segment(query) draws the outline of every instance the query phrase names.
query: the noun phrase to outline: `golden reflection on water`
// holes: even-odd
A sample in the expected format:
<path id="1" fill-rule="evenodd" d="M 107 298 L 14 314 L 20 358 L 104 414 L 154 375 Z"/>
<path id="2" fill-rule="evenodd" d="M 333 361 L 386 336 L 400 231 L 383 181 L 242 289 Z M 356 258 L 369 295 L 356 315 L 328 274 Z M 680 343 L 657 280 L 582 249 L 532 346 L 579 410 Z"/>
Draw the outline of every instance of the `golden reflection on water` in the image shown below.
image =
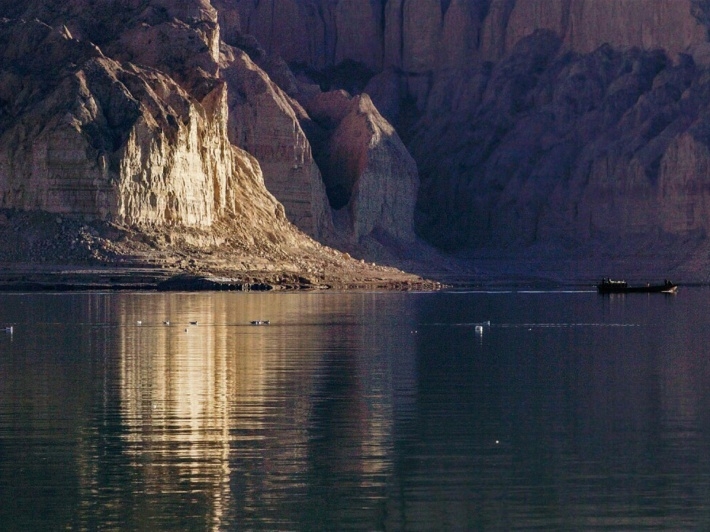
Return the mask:
<path id="1" fill-rule="evenodd" d="M 0 337 L 0 492 L 6 502 L 0 509 L 2 530 L 147 530 L 317 529 L 418 530 L 651 528 L 708 530 L 710 462 L 707 458 L 710 366 L 707 362 L 709 299 L 704 289 L 676 298 L 598 298 L 594 295 L 475 295 L 398 296 L 394 294 L 77 294 L 4 296 L 0 319 L 16 325 L 13 337 Z M 467 324 L 489 318 L 493 323 L 482 338 Z M 270 319 L 270 326 L 250 326 L 253 319 Z"/>
<path id="2" fill-rule="evenodd" d="M 117 299 L 120 412 L 126 455 L 130 457 L 130 466 L 140 472 L 146 494 L 202 492 L 211 507 L 209 521 L 215 529 L 223 524 L 235 484 L 244 505 L 270 504 L 276 506 L 289 489 L 307 489 L 305 476 L 313 467 L 312 425 L 317 422 L 314 405 L 331 379 L 342 380 L 343 407 L 324 415 L 336 415 L 342 429 L 335 437 L 339 442 L 326 464 L 333 472 L 355 474 L 362 485 L 372 485 L 371 477 L 389 468 L 392 434 L 391 382 L 388 373 L 361 353 L 371 352 L 378 344 L 378 335 L 361 324 L 362 300 L 311 296 L 220 294 L 168 294 L 157 297 L 136 295 Z M 269 319 L 270 325 L 251 326 L 254 319 Z M 249 470 L 233 471 L 235 461 Z"/>

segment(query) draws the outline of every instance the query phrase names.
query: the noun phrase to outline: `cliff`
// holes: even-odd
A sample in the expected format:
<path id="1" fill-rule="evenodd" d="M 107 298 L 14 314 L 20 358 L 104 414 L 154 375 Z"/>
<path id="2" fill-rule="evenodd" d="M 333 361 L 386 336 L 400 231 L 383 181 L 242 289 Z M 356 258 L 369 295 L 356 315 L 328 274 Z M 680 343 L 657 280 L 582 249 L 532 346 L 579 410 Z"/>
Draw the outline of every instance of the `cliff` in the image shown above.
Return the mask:
<path id="1" fill-rule="evenodd" d="M 309 167 L 303 172 L 291 172 L 284 181 L 271 183 L 277 192 L 296 196 L 289 208 L 297 219 L 300 199 L 308 205 L 301 212 L 307 231 L 327 233 L 331 224 L 322 183 L 294 113 L 295 101 L 268 115 L 269 106 L 287 97 L 247 60 L 221 41 L 217 11 L 207 2 L 127 1 L 104 6 L 75 0 L 67 2 L 0 3 L 0 15 L 15 17 L 0 20 L 0 251 L 2 264 L 37 263 L 85 263 L 154 265 L 196 273 L 208 271 L 259 279 L 270 284 L 293 284 L 301 286 L 405 284 L 418 281 L 414 276 L 359 261 L 314 242 L 290 223 L 283 206 L 266 188 L 259 160 L 234 144 L 256 130 L 258 139 L 248 146 L 260 157 L 264 128 L 291 128 L 291 136 L 276 138 L 275 150 Z M 247 96 L 253 109 L 267 110 L 267 121 L 248 118 L 242 97 Z M 266 103 L 259 102 L 258 95 L 271 89 Z M 283 161 L 277 163 L 270 174 L 283 170 Z M 245 76 L 253 68 L 254 77 Z"/>
<path id="2" fill-rule="evenodd" d="M 365 2 L 314 0 L 282 0 L 278 2 L 239 0 L 232 2 L 215 0 L 220 12 L 229 13 L 233 31 L 238 24 L 238 32 L 255 36 L 268 54 L 280 56 L 290 63 L 306 64 L 319 69 L 348 60 L 360 63 L 375 73 L 392 66 L 406 76 L 416 92 L 425 80 L 417 79 L 448 70 L 465 67 L 477 61 L 497 61 L 507 56 L 521 39 L 540 29 L 550 30 L 563 40 L 563 49 L 580 53 L 590 53 L 605 43 L 617 48 L 639 47 L 647 50 L 662 49 L 675 56 L 707 41 L 707 28 L 703 22 L 708 9 L 702 0 L 371 0 Z"/>
<path id="3" fill-rule="evenodd" d="M 420 179 L 415 214 L 417 235 L 445 250 L 467 257 L 517 257 L 544 256 L 551 260 L 618 259 L 621 268 L 639 268 L 640 258 L 695 278 L 705 278 L 710 220 L 708 208 L 707 77 L 710 58 L 708 39 L 710 3 L 700 0 L 397 0 L 367 2 L 367 14 L 353 19 L 371 44 L 369 52 L 354 44 L 346 56 L 336 51 L 339 35 L 348 40 L 353 29 L 332 14 L 339 9 L 347 12 L 347 2 L 289 0 L 278 3 L 289 15 L 267 8 L 274 3 L 236 1 L 240 31 L 253 35 L 267 53 L 281 54 L 301 73 L 325 89 L 338 88 L 338 79 L 320 76 L 343 60 L 354 61 L 372 74 L 361 81 L 353 68 L 354 94 L 368 94 L 379 111 L 395 125 L 417 165 Z M 301 45 L 292 47 L 284 35 L 301 34 Z"/>
<path id="4" fill-rule="evenodd" d="M 229 87 L 228 105 L 229 109 L 228 134 L 230 142 L 241 147 L 256 157 L 264 174 L 266 187 L 284 206 L 291 221 L 306 233 L 318 239 L 327 239 L 333 235 L 332 217 L 320 171 L 312 156 L 311 147 L 301 127 L 299 118 L 305 114 L 298 104 L 290 98 L 241 50 L 225 46 L 223 53 L 221 75 Z"/>
<path id="5" fill-rule="evenodd" d="M 708 103 L 710 3 L 704 0 L 203 0 L 126 0 L 98 6 L 88 0 L 0 2 L 0 134 L 0 228 L 10 226 L 16 211 L 61 214 L 61 228 L 71 219 L 94 224 L 93 251 L 104 241 L 103 253 L 142 256 L 152 247 L 164 254 L 172 247 L 197 261 L 222 246 L 251 259 L 233 262 L 249 265 L 288 262 L 290 271 L 327 269 L 329 264 L 350 265 L 347 258 L 312 241 L 307 235 L 364 259 L 438 268 L 446 263 L 420 240 L 467 260 L 472 269 L 483 257 L 600 263 L 600 256 L 637 268 L 641 257 L 696 279 L 704 278 L 709 250 Z"/>
<path id="6" fill-rule="evenodd" d="M 330 204 L 334 207 L 341 234 L 357 241 L 372 235 L 379 239 L 397 243 L 402 246 L 411 245 L 415 240 L 413 216 L 419 182 L 416 164 L 393 128 L 379 113 L 366 93 L 352 98 L 341 90 L 316 95 L 310 98 L 306 106 L 309 118 L 315 123 L 310 124 L 311 138 L 326 138 L 317 148 L 316 157 L 319 161 Z"/>
<path id="7" fill-rule="evenodd" d="M 170 77 L 155 68 L 120 62 L 105 56 L 97 46 L 74 38 L 67 29 L 57 30 L 37 20 L 30 22 L 13 20 L 0 24 L 5 52 L 3 56 L 3 107 L 0 161 L 0 207 L 77 215 L 124 225 L 177 225 L 204 228 L 236 210 L 235 193 L 241 184 L 260 180 L 254 159 L 246 153 L 233 147 L 227 140 L 227 88 L 221 80 L 197 73 L 192 79 L 185 73 L 182 83 L 200 86 L 190 93 Z M 265 227 L 279 227 L 278 218 L 282 209 L 263 189 L 259 202 L 275 219 L 265 222 Z"/>

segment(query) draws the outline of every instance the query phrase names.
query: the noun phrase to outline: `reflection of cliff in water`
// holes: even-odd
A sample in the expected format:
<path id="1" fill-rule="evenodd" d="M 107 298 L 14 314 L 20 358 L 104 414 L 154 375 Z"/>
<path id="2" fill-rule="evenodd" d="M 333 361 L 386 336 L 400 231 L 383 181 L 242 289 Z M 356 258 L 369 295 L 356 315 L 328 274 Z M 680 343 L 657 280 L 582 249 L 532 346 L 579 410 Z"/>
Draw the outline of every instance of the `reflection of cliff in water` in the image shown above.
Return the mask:
<path id="1" fill-rule="evenodd" d="M 347 492 L 360 487 L 381 498 L 385 495 L 384 484 L 391 452 L 391 369 L 378 344 L 378 334 L 362 325 L 363 304 L 359 296 L 192 294 L 167 294 L 159 296 L 135 295 L 117 298 L 116 316 L 120 316 L 117 383 L 120 396 L 121 448 L 135 481 L 148 497 L 172 497 L 192 501 L 179 510 L 187 520 L 190 515 L 204 515 L 204 524 L 217 527 L 230 522 L 248 522 L 255 514 L 280 516 L 290 525 L 311 519 L 319 504 L 330 501 L 329 514 L 337 514 L 338 488 Z M 253 319 L 270 319 L 269 326 L 253 326 L 248 323 Z"/>

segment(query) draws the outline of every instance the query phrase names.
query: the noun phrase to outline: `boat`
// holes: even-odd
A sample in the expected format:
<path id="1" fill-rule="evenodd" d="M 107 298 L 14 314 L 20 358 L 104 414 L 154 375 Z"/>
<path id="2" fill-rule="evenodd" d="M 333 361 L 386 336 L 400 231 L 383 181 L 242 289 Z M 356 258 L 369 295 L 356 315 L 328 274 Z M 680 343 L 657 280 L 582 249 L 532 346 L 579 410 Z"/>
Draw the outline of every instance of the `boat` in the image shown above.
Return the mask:
<path id="1" fill-rule="evenodd" d="M 597 286 L 599 294 L 652 293 L 661 293 L 672 294 L 677 292 L 677 285 L 666 279 L 662 284 L 654 285 L 650 284 L 634 286 L 629 285 L 626 281 L 620 280 L 613 280 L 609 278 L 604 278 Z"/>

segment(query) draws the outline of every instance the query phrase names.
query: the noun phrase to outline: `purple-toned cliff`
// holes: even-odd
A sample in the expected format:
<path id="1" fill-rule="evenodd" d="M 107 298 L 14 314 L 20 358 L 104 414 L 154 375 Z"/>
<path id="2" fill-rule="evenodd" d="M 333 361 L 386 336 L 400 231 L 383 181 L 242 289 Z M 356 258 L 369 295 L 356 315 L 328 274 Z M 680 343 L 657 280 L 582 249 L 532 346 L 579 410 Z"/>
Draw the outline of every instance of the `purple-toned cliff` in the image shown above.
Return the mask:
<path id="1" fill-rule="evenodd" d="M 21 3 L 0 1 L 0 63 L 0 209 L 34 210 L 144 228 L 183 227 L 209 232 L 227 218 L 239 219 L 246 240 L 262 232 L 270 246 L 299 246 L 292 224 L 314 238 L 371 260 L 414 261 L 432 258 L 430 245 L 461 257 L 543 257 L 581 261 L 591 257 L 644 261 L 701 279 L 709 257 L 710 201 L 709 79 L 710 65 L 710 2 L 703 0 L 169 0 L 124 0 L 107 6 L 86 0 L 36 1 Z"/>

